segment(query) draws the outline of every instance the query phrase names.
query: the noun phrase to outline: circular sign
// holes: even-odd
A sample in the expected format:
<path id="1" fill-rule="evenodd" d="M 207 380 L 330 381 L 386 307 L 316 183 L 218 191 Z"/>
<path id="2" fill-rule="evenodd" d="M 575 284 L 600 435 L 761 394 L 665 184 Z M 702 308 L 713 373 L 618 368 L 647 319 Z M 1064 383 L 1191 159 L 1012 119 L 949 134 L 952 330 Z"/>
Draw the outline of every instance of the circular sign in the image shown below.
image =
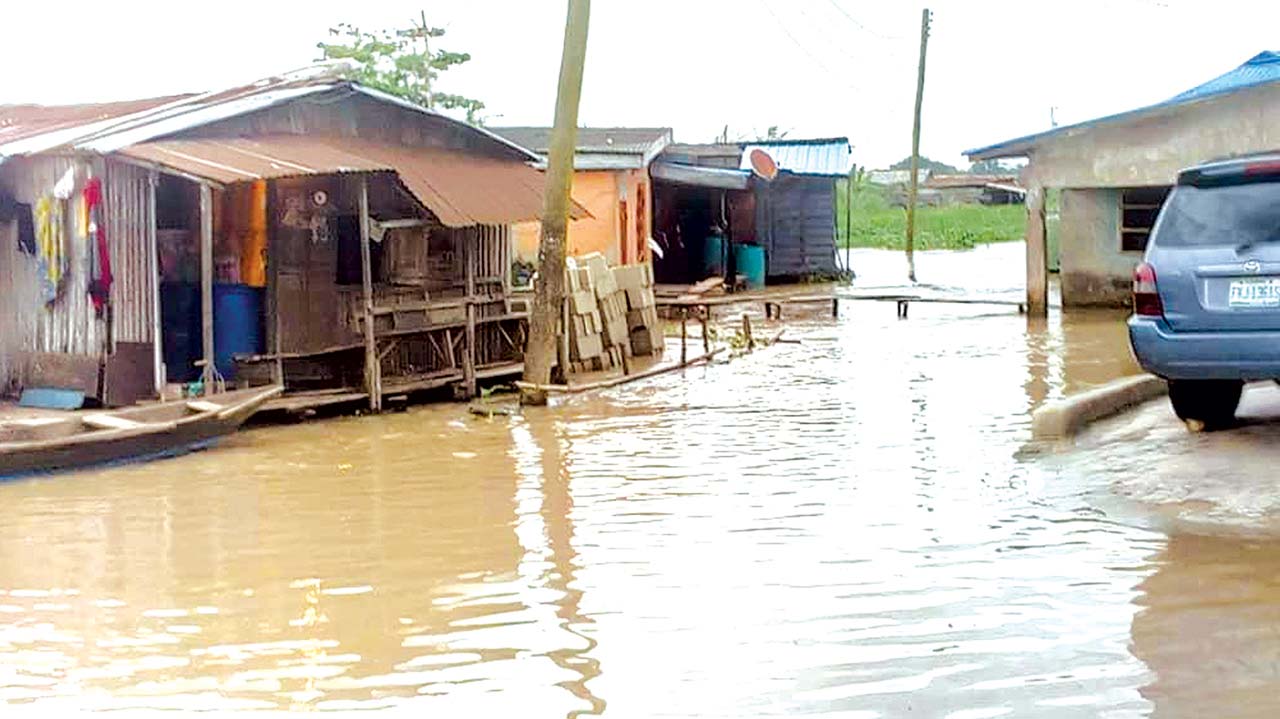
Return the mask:
<path id="1" fill-rule="evenodd" d="M 775 179 L 779 171 L 777 164 L 767 152 L 760 148 L 756 148 L 751 151 L 749 155 L 749 160 L 752 168 L 755 174 L 766 180 L 771 180 Z"/>
<path id="2" fill-rule="evenodd" d="M 319 207 L 322 207 L 326 205 L 328 201 L 328 196 L 326 192 L 322 190 L 318 190 L 313 193 L 312 200 L 315 205 Z"/>

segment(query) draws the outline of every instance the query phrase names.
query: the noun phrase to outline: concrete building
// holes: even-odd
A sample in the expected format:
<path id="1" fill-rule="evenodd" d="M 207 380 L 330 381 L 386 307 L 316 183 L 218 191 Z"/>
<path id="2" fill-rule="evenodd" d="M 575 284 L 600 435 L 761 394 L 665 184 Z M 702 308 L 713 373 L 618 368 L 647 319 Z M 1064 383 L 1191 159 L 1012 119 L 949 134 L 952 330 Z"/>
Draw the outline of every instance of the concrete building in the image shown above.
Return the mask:
<path id="1" fill-rule="evenodd" d="M 1280 54 L 1264 51 L 1231 71 L 1160 103 L 967 151 L 970 161 L 1022 157 L 1028 160 L 1020 182 L 1027 190 L 1027 286 L 1029 306 L 1033 313 L 1044 313 L 1047 296 L 1045 194 L 1050 189 L 1061 190 L 1059 244 L 1063 306 L 1123 306 L 1129 304 L 1131 273 L 1140 260 L 1154 221 L 1180 169 L 1209 160 L 1273 150 L 1280 146 Z"/>
<path id="2" fill-rule="evenodd" d="M 649 179 L 649 165 L 672 140 L 671 128 L 578 128 L 574 163 L 573 198 L 591 214 L 572 222 L 568 231 L 568 255 L 581 255 L 594 252 L 602 253 L 611 265 L 649 261 L 648 239 L 652 232 L 652 189 Z M 522 147 L 528 148 L 545 157 L 550 145 L 551 127 L 500 127 L 490 129 L 498 135 Z M 516 258 L 528 263 L 537 263 L 540 223 L 526 222 L 512 226 Z"/>

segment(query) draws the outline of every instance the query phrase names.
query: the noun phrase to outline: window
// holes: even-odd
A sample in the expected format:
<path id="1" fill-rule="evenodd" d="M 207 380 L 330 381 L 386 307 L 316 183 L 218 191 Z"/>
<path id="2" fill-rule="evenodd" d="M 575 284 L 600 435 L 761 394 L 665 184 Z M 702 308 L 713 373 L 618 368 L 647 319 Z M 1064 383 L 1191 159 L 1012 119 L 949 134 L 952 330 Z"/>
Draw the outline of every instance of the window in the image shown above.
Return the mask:
<path id="1" fill-rule="evenodd" d="M 1129 188 L 1122 190 L 1120 211 L 1121 221 L 1121 250 L 1129 252 L 1141 252 L 1145 250 L 1151 230 L 1171 188 L 1167 186 Z"/>

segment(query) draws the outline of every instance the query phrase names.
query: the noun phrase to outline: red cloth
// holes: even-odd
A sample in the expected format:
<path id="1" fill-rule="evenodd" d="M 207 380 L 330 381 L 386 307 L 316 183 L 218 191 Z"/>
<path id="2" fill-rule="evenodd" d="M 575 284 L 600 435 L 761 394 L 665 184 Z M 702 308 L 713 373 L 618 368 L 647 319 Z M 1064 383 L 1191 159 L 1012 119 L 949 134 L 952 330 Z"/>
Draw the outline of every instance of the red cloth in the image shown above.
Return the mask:
<path id="1" fill-rule="evenodd" d="M 113 281 L 107 236 L 101 210 L 103 196 L 101 179 L 94 177 L 87 182 L 83 190 L 83 196 L 88 222 L 90 249 L 92 254 L 91 273 L 88 291 L 96 311 L 100 316 L 110 300 L 110 289 Z"/>

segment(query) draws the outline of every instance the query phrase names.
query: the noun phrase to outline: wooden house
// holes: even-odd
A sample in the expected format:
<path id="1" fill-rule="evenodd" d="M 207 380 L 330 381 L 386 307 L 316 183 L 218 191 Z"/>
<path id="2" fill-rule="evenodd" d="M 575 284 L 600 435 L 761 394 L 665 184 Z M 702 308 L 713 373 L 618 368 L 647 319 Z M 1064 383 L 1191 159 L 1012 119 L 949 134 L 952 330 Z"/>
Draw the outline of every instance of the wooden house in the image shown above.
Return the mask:
<path id="1" fill-rule="evenodd" d="M 510 299 L 511 224 L 539 217 L 543 180 L 535 154 L 491 133 L 319 69 L 211 93 L 128 103 L 68 107 L 0 106 L 0 209 L 0 290 L 0 388 L 73 383 L 106 405 L 162 395 L 179 383 L 201 387 L 277 381 L 288 389 L 276 406 L 291 409 L 358 400 L 377 410 L 387 398 L 449 386 L 469 396 L 485 378 L 520 373 L 526 321 Z M 84 222 L 84 188 L 97 182 L 104 199 L 97 212 L 112 270 L 105 305 L 90 301 L 88 288 L 102 285 L 87 261 L 95 258 Z M 50 214 L 35 215 L 37 205 L 58 215 L 66 271 L 50 295 L 46 253 L 20 242 L 34 224 L 48 237 Z M 60 184 L 71 196 L 58 200 L 53 190 Z"/>

